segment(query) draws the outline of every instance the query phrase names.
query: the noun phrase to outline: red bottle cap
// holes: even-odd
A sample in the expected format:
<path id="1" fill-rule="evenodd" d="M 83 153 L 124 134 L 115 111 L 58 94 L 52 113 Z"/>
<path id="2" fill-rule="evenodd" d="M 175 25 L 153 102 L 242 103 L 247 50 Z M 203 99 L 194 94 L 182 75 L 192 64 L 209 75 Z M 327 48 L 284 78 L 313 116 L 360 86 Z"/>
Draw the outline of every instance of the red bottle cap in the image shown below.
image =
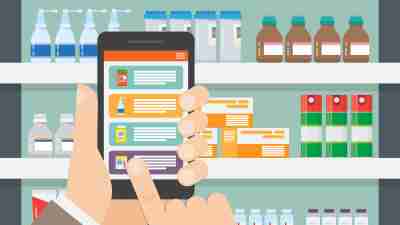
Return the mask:
<path id="1" fill-rule="evenodd" d="M 301 112 L 322 112 L 322 96 L 320 95 L 302 95 L 301 98 Z"/>
<path id="2" fill-rule="evenodd" d="M 347 96 L 345 95 L 328 95 L 327 97 L 326 95 L 327 108 L 327 112 L 347 112 Z"/>

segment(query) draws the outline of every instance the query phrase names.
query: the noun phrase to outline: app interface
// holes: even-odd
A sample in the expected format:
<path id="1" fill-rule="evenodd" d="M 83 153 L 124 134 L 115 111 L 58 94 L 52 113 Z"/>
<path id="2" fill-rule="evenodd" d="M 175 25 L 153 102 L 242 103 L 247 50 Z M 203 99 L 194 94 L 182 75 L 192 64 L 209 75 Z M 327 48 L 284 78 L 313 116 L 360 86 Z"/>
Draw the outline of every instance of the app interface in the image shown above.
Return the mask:
<path id="1" fill-rule="evenodd" d="M 154 179 L 176 179 L 177 170 L 182 166 L 182 161 L 178 159 L 176 152 L 177 145 L 182 143 L 182 138 L 178 132 L 177 125 L 183 114 L 178 103 L 179 97 L 188 87 L 188 52 L 183 50 L 116 51 L 104 51 L 104 109 L 104 158 L 112 179 L 128 179 L 126 168 L 127 161 L 131 158 L 140 158 L 145 160 Z"/>

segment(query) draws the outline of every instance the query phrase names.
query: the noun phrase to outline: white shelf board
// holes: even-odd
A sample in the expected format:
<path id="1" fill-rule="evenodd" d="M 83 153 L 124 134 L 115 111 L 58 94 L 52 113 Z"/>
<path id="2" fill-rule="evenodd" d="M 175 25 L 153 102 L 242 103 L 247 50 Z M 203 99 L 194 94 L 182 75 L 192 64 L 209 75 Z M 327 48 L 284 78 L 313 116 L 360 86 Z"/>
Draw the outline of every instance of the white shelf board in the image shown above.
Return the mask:
<path id="1" fill-rule="evenodd" d="M 400 77 L 397 73 L 400 71 L 400 63 L 365 63 L 361 64 L 339 63 L 330 64 L 314 63 L 298 63 L 300 64 L 279 63 L 197 63 L 195 69 L 195 73 L 196 83 L 201 84 L 400 84 Z M 0 84 L 73 84 L 80 83 L 93 84 L 97 83 L 97 64 L 58 64 L 54 63 L 48 64 L 16 63 L 0 63 Z"/>
<path id="2" fill-rule="evenodd" d="M 313 159 L 301 158 L 279 159 L 251 158 L 222 158 L 218 159 L 206 159 L 209 169 L 209 174 L 208 179 L 307 179 L 350 179 L 354 180 L 363 179 L 400 179 L 400 158 L 393 159 L 383 158 L 361 158 L 357 159 L 353 158 L 333 159 L 323 158 Z M 67 179 L 68 175 L 69 163 L 69 159 L 26 159 L 3 159 L 0 159 L 0 179 Z"/>

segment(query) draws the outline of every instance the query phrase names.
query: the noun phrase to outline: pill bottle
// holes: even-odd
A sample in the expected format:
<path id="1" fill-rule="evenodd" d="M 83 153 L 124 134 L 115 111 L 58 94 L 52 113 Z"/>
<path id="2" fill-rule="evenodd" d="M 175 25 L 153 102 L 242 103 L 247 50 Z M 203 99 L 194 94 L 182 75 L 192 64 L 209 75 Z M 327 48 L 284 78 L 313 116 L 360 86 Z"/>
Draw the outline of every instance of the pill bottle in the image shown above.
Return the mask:
<path id="1" fill-rule="evenodd" d="M 277 210 L 275 209 L 266 209 L 266 213 L 264 219 L 264 225 L 278 225 L 278 219 Z"/>
<path id="2" fill-rule="evenodd" d="M 276 17 L 270 16 L 265 16 L 262 21 L 262 28 L 257 35 L 256 42 L 256 58 L 258 62 L 282 62 L 284 49 L 283 48 L 283 38 L 276 26 L 277 24 Z"/>
<path id="3" fill-rule="evenodd" d="M 60 126 L 57 131 L 56 131 L 54 140 L 55 154 L 56 157 L 70 157 L 72 153 L 74 145 L 73 135 L 74 125 L 74 119 L 72 114 L 66 113 L 62 113 L 64 114 L 60 114 Z"/>
<path id="4" fill-rule="evenodd" d="M 145 23 L 145 30 L 148 31 L 157 31 L 164 32 L 168 30 L 168 22 L 167 13 L 164 11 L 158 11 L 148 10 L 150 11 L 145 11 L 144 17 Z"/>
<path id="5" fill-rule="evenodd" d="M 283 209 L 281 210 L 280 221 L 280 225 L 294 225 L 294 219 L 293 210 L 291 209 Z"/>
<path id="6" fill-rule="evenodd" d="M 217 61 L 217 13 L 214 11 L 197 11 L 194 16 L 194 26 L 195 48 L 195 58 L 197 62 L 213 62 Z"/>
<path id="7" fill-rule="evenodd" d="M 306 217 L 306 221 L 305 225 L 321 225 L 321 218 L 318 209 L 309 209 L 308 208 Z"/>
<path id="8" fill-rule="evenodd" d="M 338 219 L 338 225 L 353 225 L 353 216 L 351 210 L 352 209 L 340 209 L 340 213 Z"/>
<path id="9" fill-rule="evenodd" d="M 235 212 L 235 224 L 238 225 L 247 225 L 247 219 L 246 214 L 244 209 L 236 209 Z"/>
<path id="10" fill-rule="evenodd" d="M 263 225 L 263 221 L 262 221 L 263 219 L 261 214 L 261 210 L 259 209 L 252 209 L 250 210 L 249 221 L 249 225 Z"/>
<path id="11" fill-rule="evenodd" d="M 223 62 L 240 62 L 241 58 L 241 39 L 242 41 L 241 32 L 241 15 L 240 11 L 220 11 L 219 28 L 219 36 L 218 34 L 219 40 L 219 60 Z"/>
<path id="12" fill-rule="evenodd" d="M 369 224 L 368 219 L 368 214 L 367 209 L 356 209 L 356 214 L 354 218 L 354 225 L 367 225 Z"/>
<path id="13" fill-rule="evenodd" d="M 312 59 L 313 50 L 312 52 L 312 39 L 305 26 L 305 18 L 302 16 L 294 16 L 292 19 L 292 26 L 289 31 L 286 37 L 285 44 L 285 56 L 287 62 L 310 62 Z"/>
<path id="14" fill-rule="evenodd" d="M 34 115 L 33 123 L 33 127 L 30 129 L 28 137 L 28 153 L 29 157 L 51 157 L 53 154 L 53 136 L 51 131 L 47 125 L 47 118 L 46 114 L 42 113 L 38 113 Z"/>
<path id="15" fill-rule="evenodd" d="M 337 225 L 337 220 L 336 216 L 335 209 L 324 209 L 324 213 L 322 219 L 322 225 Z"/>
<path id="16" fill-rule="evenodd" d="M 362 16 L 351 16 L 349 22 L 350 27 L 346 32 L 343 39 L 343 58 L 344 62 L 369 62 L 370 58 L 370 46 L 368 33 L 364 30 L 363 26 L 364 22 Z"/>
<path id="17" fill-rule="evenodd" d="M 330 16 L 322 16 L 320 22 L 321 26 L 319 30 L 316 34 L 314 38 L 314 58 L 316 62 L 339 62 L 341 58 L 341 54 L 340 37 L 336 30 L 334 26 L 335 22 L 334 18 Z"/>
<path id="18" fill-rule="evenodd" d="M 192 32 L 192 12 L 190 11 L 171 11 L 169 18 L 169 30 L 175 32 Z"/>

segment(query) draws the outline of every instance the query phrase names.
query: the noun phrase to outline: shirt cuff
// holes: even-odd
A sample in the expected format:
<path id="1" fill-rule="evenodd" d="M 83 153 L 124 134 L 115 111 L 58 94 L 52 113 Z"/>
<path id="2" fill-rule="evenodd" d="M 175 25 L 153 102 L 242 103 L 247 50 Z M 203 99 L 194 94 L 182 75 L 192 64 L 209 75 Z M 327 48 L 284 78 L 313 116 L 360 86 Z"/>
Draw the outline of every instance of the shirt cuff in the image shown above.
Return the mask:
<path id="1" fill-rule="evenodd" d="M 63 194 L 60 194 L 55 201 L 55 203 L 72 217 L 77 220 L 80 224 L 85 225 L 99 225 L 97 222 L 81 209 L 74 203 Z"/>

